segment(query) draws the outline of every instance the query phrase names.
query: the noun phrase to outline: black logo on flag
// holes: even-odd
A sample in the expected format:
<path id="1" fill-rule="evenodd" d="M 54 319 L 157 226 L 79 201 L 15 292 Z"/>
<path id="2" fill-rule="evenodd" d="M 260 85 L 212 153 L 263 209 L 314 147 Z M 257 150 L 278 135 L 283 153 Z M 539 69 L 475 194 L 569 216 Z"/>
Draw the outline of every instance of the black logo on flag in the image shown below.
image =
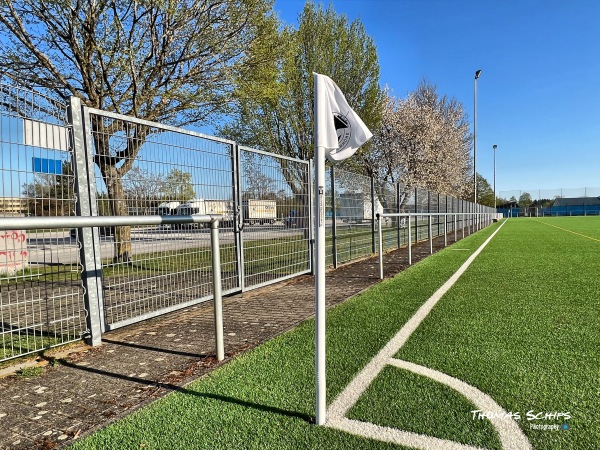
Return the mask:
<path id="1" fill-rule="evenodd" d="M 339 113 L 335 112 L 333 114 L 335 127 L 338 139 L 338 145 L 340 150 L 346 148 L 350 140 L 351 134 L 351 124 L 347 117 Z"/>

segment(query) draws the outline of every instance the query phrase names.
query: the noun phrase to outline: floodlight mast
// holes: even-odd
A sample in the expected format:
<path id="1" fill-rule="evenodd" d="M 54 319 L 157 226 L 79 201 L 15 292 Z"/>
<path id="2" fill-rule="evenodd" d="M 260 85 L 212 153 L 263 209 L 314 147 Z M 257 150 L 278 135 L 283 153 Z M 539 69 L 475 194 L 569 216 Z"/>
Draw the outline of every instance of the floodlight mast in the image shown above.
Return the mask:
<path id="1" fill-rule="evenodd" d="M 476 149 L 477 112 L 477 81 L 483 71 L 479 69 L 475 72 L 474 83 L 474 132 L 473 136 L 474 144 L 474 203 L 477 204 L 477 180 L 476 159 L 477 154 Z"/>
<path id="2" fill-rule="evenodd" d="M 498 208 L 497 207 L 496 202 L 497 197 L 496 196 L 496 153 L 497 145 L 495 144 L 493 145 L 494 157 L 494 202 L 494 209 Z"/>

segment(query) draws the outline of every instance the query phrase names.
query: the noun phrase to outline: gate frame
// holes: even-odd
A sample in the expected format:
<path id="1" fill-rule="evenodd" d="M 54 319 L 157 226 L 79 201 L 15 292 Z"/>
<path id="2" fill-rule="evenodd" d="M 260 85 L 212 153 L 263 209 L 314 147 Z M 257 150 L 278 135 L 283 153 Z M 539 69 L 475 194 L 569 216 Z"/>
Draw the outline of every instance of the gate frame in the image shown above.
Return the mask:
<path id="1" fill-rule="evenodd" d="M 79 153 L 85 157 L 86 170 L 90 189 L 91 214 L 97 216 L 98 214 L 95 198 L 95 169 L 92 157 L 93 139 L 92 135 L 91 114 L 104 118 L 119 120 L 155 128 L 167 132 L 171 132 L 199 138 L 209 141 L 228 145 L 231 150 L 230 158 L 233 178 L 237 169 L 235 165 L 235 150 L 237 143 L 227 139 L 207 135 L 198 132 L 160 123 L 90 107 L 82 106 L 81 111 L 83 118 L 83 127 L 84 145 L 79 147 Z M 92 249 L 94 262 L 85 261 L 90 264 L 88 269 L 84 268 L 85 272 L 95 275 L 97 290 L 96 303 L 100 318 L 100 324 L 95 324 L 96 329 L 100 327 L 101 332 L 111 331 L 122 327 L 208 301 L 214 298 L 214 293 L 175 305 L 148 312 L 138 316 L 132 317 L 113 323 L 107 323 L 103 292 L 102 267 L 100 249 L 100 240 L 99 229 L 96 227 L 91 229 L 91 236 L 81 241 L 82 247 L 81 252 L 85 252 L 87 247 Z M 224 295 L 240 292 L 240 286 L 218 293 Z M 232 198 L 235 212 L 236 204 L 235 182 L 232 186 Z M 93 300 L 93 294 L 90 290 L 90 307 L 94 309 Z M 238 270 L 241 265 L 236 250 L 235 255 Z M 85 258 L 91 259 L 90 254 L 85 254 Z M 93 314 L 88 314 L 90 320 L 93 320 Z M 119 217 L 136 217 L 134 216 L 115 216 Z M 192 221 L 188 220 L 181 223 L 187 223 Z M 90 248 L 85 245 L 93 244 Z M 84 164 L 83 158 L 80 164 Z M 89 285 L 93 288 L 93 282 Z"/>
<path id="2" fill-rule="evenodd" d="M 272 153 L 246 146 L 236 144 L 237 152 L 237 165 L 235 169 L 238 179 L 237 186 L 240 212 L 239 217 L 240 222 L 239 231 L 239 242 L 241 266 L 241 278 L 240 280 L 241 292 L 245 292 L 263 287 L 293 278 L 302 275 L 312 273 L 314 265 L 313 256 L 313 237 L 312 216 L 313 212 L 312 207 L 312 160 L 303 160 L 296 158 Z M 308 236 L 308 268 L 302 271 L 298 272 L 254 285 L 246 286 L 245 281 L 245 264 L 243 239 L 244 231 L 244 209 L 242 206 L 242 164 L 241 151 L 245 151 L 269 157 L 282 159 L 306 165 L 306 170 L 308 181 L 308 188 L 307 192 L 308 202 Z"/>

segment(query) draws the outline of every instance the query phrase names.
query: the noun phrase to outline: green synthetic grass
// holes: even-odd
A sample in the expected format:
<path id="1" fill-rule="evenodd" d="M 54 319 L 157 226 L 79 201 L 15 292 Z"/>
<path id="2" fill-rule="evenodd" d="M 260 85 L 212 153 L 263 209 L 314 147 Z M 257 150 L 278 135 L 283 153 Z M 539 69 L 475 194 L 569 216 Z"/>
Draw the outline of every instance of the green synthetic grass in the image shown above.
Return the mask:
<path id="1" fill-rule="evenodd" d="M 237 358 L 221 368 L 187 386 L 181 391 L 168 396 L 73 445 L 74 449 L 186 449 L 195 448 L 240 449 L 296 449 L 300 448 L 345 449 L 373 449 L 398 448 L 392 445 L 358 437 L 342 432 L 309 424 L 315 408 L 314 391 L 314 320 L 308 320 L 295 329 L 276 338 Z M 458 268 L 471 252 L 447 250 L 432 256 L 398 275 L 395 279 L 386 281 L 329 311 L 327 319 L 327 349 L 328 403 L 332 401 L 363 367 L 387 342 L 415 312 Z M 496 227 L 491 227 L 456 244 L 462 248 L 476 249 Z"/>
<path id="2" fill-rule="evenodd" d="M 509 412 L 520 412 L 519 423 L 535 449 L 593 449 L 600 441 L 600 358 L 598 350 L 600 346 L 599 299 L 600 243 L 557 228 L 561 227 L 600 239 L 600 217 L 575 218 L 515 219 L 509 221 L 465 274 L 437 306 L 400 351 L 397 357 L 430 367 L 461 379 L 487 393 Z M 526 420 L 530 410 L 534 415 L 557 412 L 568 412 L 572 419 Z M 561 426 L 566 423 L 570 429 L 555 431 L 532 429 L 531 424 L 555 424 Z"/>
<path id="3" fill-rule="evenodd" d="M 600 329 L 598 321 L 600 283 L 598 279 L 600 243 L 547 225 L 551 224 L 600 239 L 600 218 L 511 219 L 417 329 L 396 357 L 437 369 L 481 389 L 507 411 L 522 415 L 519 423 L 535 449 L 593 449 L 600 440 L 600 413 L 597 403 L 600 393 Z M 190 448 L 257 449 L 315 448 L 368 449 L 399 447 L 309 424 L 314 412 L 314 320 L 310 320 L 232 361 L 222 368 L 73 445 L 74 449 L 186 449 Z M 496 225 L 469 237 L 329 311 L 327 319 L 327 402 L 331 402 L 364 366 L 494 230 Z M 459 394 L 428 379 L 393 367 L 385 368 L 348 414 L 352 418 L 494 449 L 500 448 L 498 437 L 487 421 L 473 420 L 473 406 Z M 537 420 L 535 424 L 569 424 L 568 431 L 533 430 L 526 418 L 528 414 L 569 412 L 571 420 Z"/>
<path id="4" fill-rule="evenodd" d="M 391 366 L 386 366 L 348 414 L 348 418 L 374 423 L 385 426 L 427 435 L 484 448 L 502 450 L 497 434 L 488 421 L 473 421 L 470 411 L 475 410 L 475 406 L 460 394 L 448 387 L 422 376 Z"/>

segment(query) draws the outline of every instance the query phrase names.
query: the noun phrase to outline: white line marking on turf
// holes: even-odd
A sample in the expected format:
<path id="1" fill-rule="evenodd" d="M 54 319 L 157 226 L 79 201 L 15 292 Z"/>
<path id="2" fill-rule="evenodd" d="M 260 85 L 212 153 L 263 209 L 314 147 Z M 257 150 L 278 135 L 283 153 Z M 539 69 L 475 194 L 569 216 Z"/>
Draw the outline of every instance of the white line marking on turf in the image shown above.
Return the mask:
<path id="1" fill-rule="evenodd" d="M 411 432 L 403 431 L 393 428 L 380 426 L 370 423 L 344 418 L 329 419 L 326 426 L 347 432 L 351 434 L 358 435 L 380 441 L 393 443 L 413 448 L 427 450 L 431 449 L 440 450 L 483 450 L 479 447 L 475 447 L 451 441 Z"/>
<path id="2" fill-rule="evenodd" d="M 455 283 L 504 225 L 506 220 L 500 226 L 417 311 L 402 328 L 347 386 L 344 390 L 333 402 L 328 409 L 326 426 L 346 431 L 355 434 L 423 449 L 457 449 L 472 448 L 458 443 L 432 437 L 348 419 L 346 415 L 350 409 L 387 364 L 395 363 L 393 357 L 405 343 L 442 297 Z M 504 449 L 526 450 L 531 448 L 527 439 L 515 423 L 501 439 Z M 488 398 L 495 406 L 492 410 L 503 410 L 492 399 L 474 388 L 456 379 L 474 391 L 469 391 L 487 404 Z M 426 372 L 430 374 L 436 371 Z"/>
<path id="3" fill-rule="evenodd" d="M 492 413 L 490 420 L 498 432 L 503 449 L 516 449 L 518 450 L 530 448 L 529 442 L 523 434 L 515 420 L 505 420 L 507 412 L 501 407 L 488 395 L 476 388 L 458 379 L 438 371 L 406 361 L 395 359 L 390 359 L 389 364 L 429 378 L 444 384 L 460 393 L 469 400 L 480 410 Z"/>
<path id="4" fill-rule="evenodd" d="M 339 395 L 329 407 L 328 416 L 337 417 L 344 417 L 357 400 L 376 377 L 381 369 L 386 365 L 388 360 L 396 354 L 441 298 L 452 286 L 466 270 L 483 249 L 498 232 L 506 222 L 504 222 L 461 266 L 417 311 L 402 328 L 347 386 L 343 392 Z"/>
<path id="5" fill-rule="evenodd" d="M 535 219 L 533 219 L 533 221 L 562 230 L 576 235 L 582 237 L 598 242 L 600 242 L 600 239 L 599 239 L 585 235 L 581 233 L 575 232 L 575 231 L 552 224 L 548 223 L 548 222 Z"/>

